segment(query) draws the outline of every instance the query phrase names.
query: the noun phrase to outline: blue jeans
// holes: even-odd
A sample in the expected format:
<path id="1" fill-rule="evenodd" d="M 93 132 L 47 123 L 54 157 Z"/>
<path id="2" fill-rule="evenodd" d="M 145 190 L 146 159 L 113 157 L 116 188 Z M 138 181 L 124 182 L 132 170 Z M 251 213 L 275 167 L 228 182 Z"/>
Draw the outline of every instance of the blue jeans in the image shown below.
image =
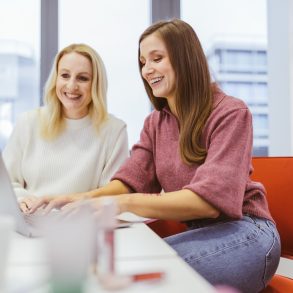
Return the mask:
<path id="1" fill-rule="evenodd" d="M 173 247 L 182 258 L 195 270 L 200 274 L 209 282 L 214 285 L 224 284 L 229 285 L 237 289 L 243 293 L 252 293 L 261 291 L 267 284 L 274 274 L 278 266 L 280 257 L 280 240 L 278 232 L 275 226 L 271 221 L 250 216 L 245 216 L 240 220 L 230 220 L 222 221 L 197 228 L 193 228 L 185 232 L 165 238 L 166 242 Z"/>

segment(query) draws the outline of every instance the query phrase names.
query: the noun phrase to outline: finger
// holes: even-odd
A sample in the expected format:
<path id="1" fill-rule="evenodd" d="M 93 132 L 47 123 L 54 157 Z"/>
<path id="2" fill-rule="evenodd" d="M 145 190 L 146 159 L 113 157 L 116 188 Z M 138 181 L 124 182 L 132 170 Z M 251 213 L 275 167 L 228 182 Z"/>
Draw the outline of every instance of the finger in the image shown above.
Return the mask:
<path id="1" fill-rule="evenodd" d="M 44 199 L 40 199 L 38 200 L 37 200 L 31 205 L 29 209 L 29 213 L 31 213 L 31 214 L 35 212 L 37 212 L 35 211 L 42 207 L 45 207 L 47 203 L 48 202 Z"/>
<path id="2" fill-rule="evenodd" d="M 20 202 L 19 206 L 21 211 L 25 213 L 27 213 L 29 210 L 26 203 L 23 201 L 24 202 Z"/>
<path id="3" fill-rule="evenodd" d="M 69 218 L 74 217 L 78 214 L 79 214 L 82 209 L 83 206 L 78 203 L 80 202 L 75 202 L 67 204 L 61 208 L 61 215 L 64 219 L 68 219 Z"/>
<path id="4" fill-rule="evenodd" d="M 59 208 L 60 207 L 60 203 L 58 199 L 54 199 L 56 200 L 52 200 L 48 203 L 47 204 L 44 208 L 43 212 L 44 214 L 48 214 L 51 210 L 55 208 Z"/>
<path id="5" fill-rule="evenodd" d="M 36 197 L 30 196 L 26 198 L 25 197 L 24 202 L 26 202 L 27 206 L 29 207 L 33 205 L 33 203 L 38 199 Z"/>
<path id="6" fill-rule="evenodd" d="M 87 216 L 92 210 L 90 203 L 85 201 L 86 200 L 80 200 L 67 204 L 61 208 L 61 214 L 64 219 L 73 218 L 85 212 L 86 212 Z"/>
<path id="7" fill-rule="evenodd" d="M 30 210 L 33 205 L 33 202 L 30 200 L 29 199 L 26 199 L 22 202 L 26 205 L 28 212 Z"/>
<path id="8" fill-rule="evenodd" d="M 65 205 L 67 206 L 62 207 L 60 214 L 59 213 L 58 218 L 64 220 L 73 219 L 78 215 L 80 214 L 80 208 L 76 203 L 72 203 L 70 204 Z"/>

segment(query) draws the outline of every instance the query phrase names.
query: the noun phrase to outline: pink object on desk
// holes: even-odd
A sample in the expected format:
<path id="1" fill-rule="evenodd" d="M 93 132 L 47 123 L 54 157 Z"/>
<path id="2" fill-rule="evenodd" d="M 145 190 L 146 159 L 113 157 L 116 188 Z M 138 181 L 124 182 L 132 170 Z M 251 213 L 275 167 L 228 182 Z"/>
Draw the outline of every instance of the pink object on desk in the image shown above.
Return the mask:
<path id="1" fill-rule="evenodd" d="M 241 293 L 240 291 L 236 289 L 229 286 L 223 285 L 219 285 L 214 288 L 216 288 L 216 292 L 219 293 Z"/>

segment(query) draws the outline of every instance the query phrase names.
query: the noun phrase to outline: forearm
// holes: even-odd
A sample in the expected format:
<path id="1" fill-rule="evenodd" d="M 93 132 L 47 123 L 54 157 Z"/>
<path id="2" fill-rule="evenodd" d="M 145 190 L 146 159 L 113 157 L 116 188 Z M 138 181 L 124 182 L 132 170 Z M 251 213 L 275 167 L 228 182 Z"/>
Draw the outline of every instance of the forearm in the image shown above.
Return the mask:
<path id="1" fill-rule="evenodd" d="M 127 186 L 122 182 L 118 180 L 113 180 L 104 186 L 94 190 L 88 191 L 90 192 L 83 193 L 84 196 L 83 197 L 87 199 L 101 196 L 114 195 L 127 194 L 131 192 Z"/>
<path id="2" fill-rule="evenodd" d="M 61 208 L 66 205 L 75 201 L 94 198 L 101 196 L 113 195 L 117 195 L 127 193 L 131 192 L 130 191 L 125 184 L 118 180 L 113 180 L 105 186 L 88 192 L 70 194 L 61 196 L 44 196 L 27 207 L 30 213 L 34 213 L 38 208 L 43 207 L 45 213 L 49 211 L 54 208 Z"/>
<path id="3" fill-rule="evenodd" d="M 129 211 L 143 217 L 170 220 L 177 220 L 181 221 L 204 218 L 215 218 L 219 216 L 219 211 L 196 194 L 189 190 L 183 190 L 179 191 L 158 195 L 129 194 L 121 196 L 119 202 L 121 211 Z"/>

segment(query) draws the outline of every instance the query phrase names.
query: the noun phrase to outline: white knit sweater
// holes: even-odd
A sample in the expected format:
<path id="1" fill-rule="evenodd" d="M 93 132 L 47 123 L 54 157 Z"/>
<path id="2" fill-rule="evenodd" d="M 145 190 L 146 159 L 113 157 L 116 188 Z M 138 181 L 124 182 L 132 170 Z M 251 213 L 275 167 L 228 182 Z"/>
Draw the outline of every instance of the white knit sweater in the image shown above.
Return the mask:
<path id="1" fill-rule="evenodd" d="M 13 132 L 3 152 L 3 157 L 13 184 L 14 189 L 18 197 L 22 197 L 28 195 L 40 196 L 64 194 L 87 191 L 106 184 L 128 156 L 128 142 L 125 122 L 109 114 L 109 119 L 104 123 L 99 133 L 95 129 L 89 116 L 76 120 L 66 119 L 66 129 L 58 138 L 52 141 L 47 141 L 41 138 L 39 134 L 39 129 L 38 110 L 34 110 L 23 114 L 16 124 Z"/>

